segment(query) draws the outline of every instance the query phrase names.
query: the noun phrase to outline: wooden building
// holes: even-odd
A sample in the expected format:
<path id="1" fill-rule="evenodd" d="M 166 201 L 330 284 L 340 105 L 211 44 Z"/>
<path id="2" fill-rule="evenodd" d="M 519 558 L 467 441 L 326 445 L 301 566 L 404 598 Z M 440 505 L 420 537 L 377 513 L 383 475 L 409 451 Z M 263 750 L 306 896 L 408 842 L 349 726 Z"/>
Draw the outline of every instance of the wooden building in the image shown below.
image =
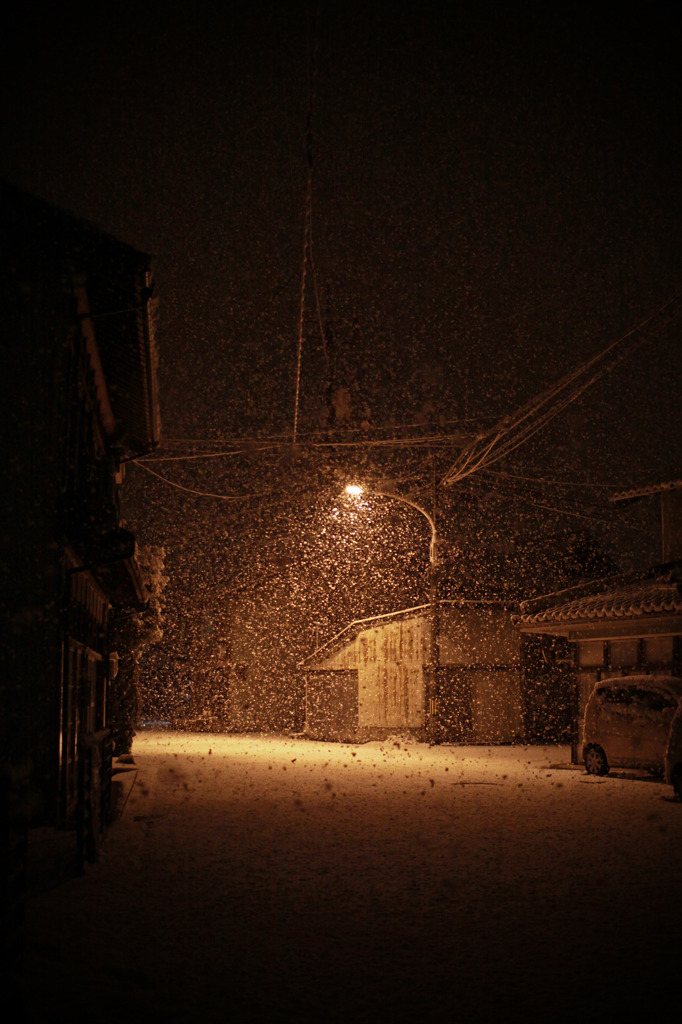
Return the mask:
<path id="1" fill-rule="evenodd" d="M 153 449 L 160 438 L 153 321 L 153 283 L 150 258 L 72 216 L 4 184 L 0 188 L 0 221 L 2 225 L 2 278 L 0 304 L 3 352 L 2 406 L 3 494 L 0 536 L 0 769 L 3 809 L 3 854 L 8 849 L 8 822 L 74 828 L 82 854 L 92 851 L 107 815 L 111 769 L 111 748 L 107 726 L 107 696 L 114 676 L 107 626 L 112 611 L 142 607 L 147 597 L 135 558 L 135 538 L 120 521 L 119 494 L 127 461 Z"/>
<path id="2" fill-rule="evenodd" d="M 339 635 L 310 655 L 300 666 L 305 676 L 306 703 L 304 732 L 312 738 L 356 742 L 397 733 L 409 733 L 425 739 L 427 682 L 429 668 L 431 617 L 429 604 L 351 623 Z M 438 739 L 443 742 L 493 743 L 515 742 L 523 737 L 522 661 L 518 634 L 512 626 L 510 608 L 496 601 L 447 601 L 439 603 L 437 698 Z"/>

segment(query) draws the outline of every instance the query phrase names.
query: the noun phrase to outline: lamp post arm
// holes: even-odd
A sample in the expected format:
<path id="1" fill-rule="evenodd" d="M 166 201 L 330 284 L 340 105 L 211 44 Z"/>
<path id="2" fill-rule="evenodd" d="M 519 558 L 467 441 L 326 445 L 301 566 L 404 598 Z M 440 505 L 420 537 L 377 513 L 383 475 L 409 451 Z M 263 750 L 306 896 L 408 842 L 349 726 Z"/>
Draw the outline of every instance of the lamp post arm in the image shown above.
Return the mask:
<path id="1" fill-rule="evenodd" d="M 374 495 L 381 496 L 401 502 L 413 508 L 421 513 L 427 520 L 431 528 L 430 561 L 434 568 L 437 564 L 437 532 L 434 518 L 420 505 L 413 500 L 397 494 L 371 489 L 368 493 Z"/>

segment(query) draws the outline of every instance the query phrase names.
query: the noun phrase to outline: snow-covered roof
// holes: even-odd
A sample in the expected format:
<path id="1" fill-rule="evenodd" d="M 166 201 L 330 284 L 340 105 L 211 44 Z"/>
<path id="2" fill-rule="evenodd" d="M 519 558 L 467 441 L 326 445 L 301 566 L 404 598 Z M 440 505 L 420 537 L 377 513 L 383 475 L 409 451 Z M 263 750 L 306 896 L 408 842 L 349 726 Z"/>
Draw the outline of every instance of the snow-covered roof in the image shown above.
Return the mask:
<path id="1" fill-rule="evenodd" d="M 602 620 L 613 621 L 651 616 L 672 615 L 682 615 L 682 568 L 678 562 L 662 570 L 652 570 L 652 574 L 645 576 L 612 578 L 577 587 L 522 603 L 516 621 L 522 628 L 547 625 L 574 625 Z"/>
<path id="2" fill-rule="evenodd" d="M 300 669 L 327 657 L 349 643 L 353 643 L 359 634 L 365 630 L 402 619 L 430 614 L 431 604 L 425 604 L 352 621 L 342 630 L 313 651 L 296 665 Z M 441 608 L 448 606 L 457 608 L 474 607 L 512 608 L 508 602 L 496 600 L 460 599 L 439 599 L 438 604 Z"/>
<path id="3" fill-rule="evenodd" d="M 344 629 L 316 649 L 299 663 L 297 667 L 301 668 L 308 664 L 317 660 L 321 657 L 326 657 L 346 644 L 353 642 L 361 631 L 386 622 L 423 614 L 429 610 L 431 604 L 427 604 L 351 621 Z"/>

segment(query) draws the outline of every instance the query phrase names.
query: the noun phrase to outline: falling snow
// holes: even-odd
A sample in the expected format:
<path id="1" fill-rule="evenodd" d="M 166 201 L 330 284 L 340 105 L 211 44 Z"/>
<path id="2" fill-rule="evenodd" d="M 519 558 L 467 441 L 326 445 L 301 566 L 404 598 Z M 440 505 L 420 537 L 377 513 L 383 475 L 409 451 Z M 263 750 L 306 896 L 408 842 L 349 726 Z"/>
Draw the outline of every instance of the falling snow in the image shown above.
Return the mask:
<path id="1" fill-rule="evenodd" d="M 96 442 L 121 486 L 122 512 L 147 575 L 147 609 L 115 609 L 106 645 L 120 656 L 107 707 L 118 755 L 134 751 L 134 787 L 96 862 L 78 879 L 36 890 L 29 909 L 25 993 L 48 1021 L 397 1021 L 416 1018 L 471 1021 L 611 1021 L 613 994 L 656 1020 L 678 975 L 680 808 L 660 781 L 629 775 L 597 779 L 572 768 L 566 747 L 425 747 L 403 732 L 355 747 L 305 741 L 305 658 L 355 621 L 426 604 L 432 580 L 441 601 L 504 605 L 658 562 L 660 521 L 655 501 L 612 504 L 614 489 L 680 478 L 682 359 L 678 320 L 682 194 L 678 52 L 663 4 L 611 6 L 466 4 L 285 4 L 50 4 L 40 1 L 14 8 L 0 44 L 0 176 L 155 258 L 162 437 L 156 450 L 121 463 L 115 432 Z M 572 697 L 565 686 L 566 649 L 520 638 L 510 661 L 524 665 L 523 741 L 565 741 Z M 22 630 L 56 618 L 56 605 L 17 603 L 16 582 L 8 570 L 9 648 Z M 550 389 L 625 338 L 599 379 L 566 406 Z M 18 481 L 33 471 L 33 433 L 6 443 Z M 514 435 L 532 401 L 550 393 L 557 416 Z M 437 565 L 430 562 L 430 528 L 414 502 L 437 521 Z M 32 858 L 71 836 L 32 837 Z M 40 564 L 57 577 L 57 541 Z M 343 491 L 350 480 L 366 489 L 353 504 Z M 476 470 L 445 487 L 453 465 Z"/>
<path id="2" fill-rule="evenodd" d="M 142 712 L 153 719 L 214 720 L 237 729 L 300 728 L 301 700 L 291 667 L 353 619 L 424 601 L 427 560 L 425 525 L 399 510 L 368 504 L 353 518 L 338 500 L 347 479 L 392 480 L 401 492 L 431 502 L 431 476 L 442 477 L 466 444 L 658 310 L 679 289 L 679 142 L 675 52 L 662 10 L 649 6 L 645 33 L 635 12 L 555 12 L 520 3 L 516 16 L 476 5 L 423 5 L 410 14 L 380 5 L 325 4 L 314 22 L 308 5 L 226 4 L 199 17 L 179 4 L 171 10 L 121 3 L 57 21 L 46 4 L 17 14 L 1 79 L 5 111 L 2 175 L 155 255 L 163 442 L 156 454 L 127 468 L 125 515 L 142 544 L 166 548 L 165 635 L 141 664 Z M 439 496 L 443 595 L 527 597 L 617 568 L 649 565 L 658 557 L 654 509 L 609 507 L 610 486 L 678 473 L 680 346 L 674 329 L 658 334 L 511 456 Z M 231 723 L 216 683 L 251 668 L 260 681 L 252 700 Z M 300 317 L 302 340 L 297 446 L 291 447 Z M 305 213 L 313 217 L 305 279 L 301 281 Z M 306 180 L 312 159 L 312 208 L 306 211 Z"/>

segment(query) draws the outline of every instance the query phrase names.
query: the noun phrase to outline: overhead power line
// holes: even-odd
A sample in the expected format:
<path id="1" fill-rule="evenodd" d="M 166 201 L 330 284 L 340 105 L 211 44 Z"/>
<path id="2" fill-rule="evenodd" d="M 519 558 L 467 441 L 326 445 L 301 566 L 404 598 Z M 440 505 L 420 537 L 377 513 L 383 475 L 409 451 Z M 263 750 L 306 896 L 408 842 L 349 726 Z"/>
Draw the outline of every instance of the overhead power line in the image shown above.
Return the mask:
<path id="1" fill-rule="evenodd" d="M 139 466 L 147 472 L 172 487 L 197 496 L 229 501 L 236 501 L 265 497 L 273 492 L 270 490 L 255 493 L 239 494 L 225 494 L 210 492 L 188 487 L 173 481 L 151 469 L 141 461 L 131 460 L 135 464 Z"/>
<path id="2" fill-rule="evenodd" d="M 576 518 L 590 522 L 608 526 L 612 529 L 614 525 L 614 519 L 597 514 L 601 508 L 579 502 L 574 502 L 570 505 L 549 504 L 546 500 L 540 500 L 541 492 L 536 493 L 525 488 L 519 489 L 512 486 L 502 490 L 492 492 L 504 500 L 519 503 L 529 508 L 535 508 L 552 513 L 558 516 Z M 482 479 L 480 477 L 475 479 L 469 478 L 464 485 L 465 489 L 464 493 L 474 500 L 485 499 L 490 492 L 479 492 L 474 485 Z M 649 535 L 649 529 L 633 523 L 629 523 L 622 517 L 617 524 L 622 528 Z"/>
<path id="3" fill-rule="evenodd" d="M 585 488 L 609 491 L 614 492 L 616 484 L 571 480 L 573 481 L 549 479 L 542 477 L 524 475 L 491 470 L 484 471 L 487 476 L 504 481 L 521 481 L 529 483 L 551 487 Z"/>
<path id="4" fill-rule="evenodd" d="M 181 455 L 168 455 L 170 456 L 158 455 L 135 460 L 139 465 L 142 461 L 146 464 L 173 461 L 187 461 L 203 459 L 210 459 L 245 455 L 260 454 L 266 452 L 276 451 L 282 446 L 278 445 L 266 445 L 256 449 L 244 448 L 225 451 L 197 453 Z"/>
<path id="5" fill-rule="evenodd" d="M 398 438 L 385 438 L 346 440 L 298 440 L 297 447 L 302 449 L 343 448 L 428 448 L 436 446 L 445 446 L 450 450 L 455 446 L 462 446 L 462 433 L 454 434 L 445 433 Z M 177 445 L 228 444 L 232 443 L 236 445 L 253 444 L 251 448 L 236 447 L 233 449 L 215 452 L 191 453 L 180 455 L 159 455 L 157 450 L 153 456 L 144 460 L 147 464 L 163 461 L 185 461 L 202 458 L 232 457 L 236 455 L 251 456 L 269 453 L 290 448 L 291 441 L 283 439 L 258 445 L 249 438 L 232 442 L 228 439 L 206 441 L 177 439 L 163 442 L 161 447 Z"/>
<path id="6" fill-rule="evenodd" d="M 673 321 L 680 311 L 682 296 L 678 295 L 671 299 L 643 321 L 613 342 L 595 356 L 559 380 L 556 384 L 533 399 L 514 413 L 505 417 L 495 426 L 478 437 L 462 450 L 441 480 L 442 485 L 449 486 L 502 459 L 528 440 L 634 350 Z"/>

